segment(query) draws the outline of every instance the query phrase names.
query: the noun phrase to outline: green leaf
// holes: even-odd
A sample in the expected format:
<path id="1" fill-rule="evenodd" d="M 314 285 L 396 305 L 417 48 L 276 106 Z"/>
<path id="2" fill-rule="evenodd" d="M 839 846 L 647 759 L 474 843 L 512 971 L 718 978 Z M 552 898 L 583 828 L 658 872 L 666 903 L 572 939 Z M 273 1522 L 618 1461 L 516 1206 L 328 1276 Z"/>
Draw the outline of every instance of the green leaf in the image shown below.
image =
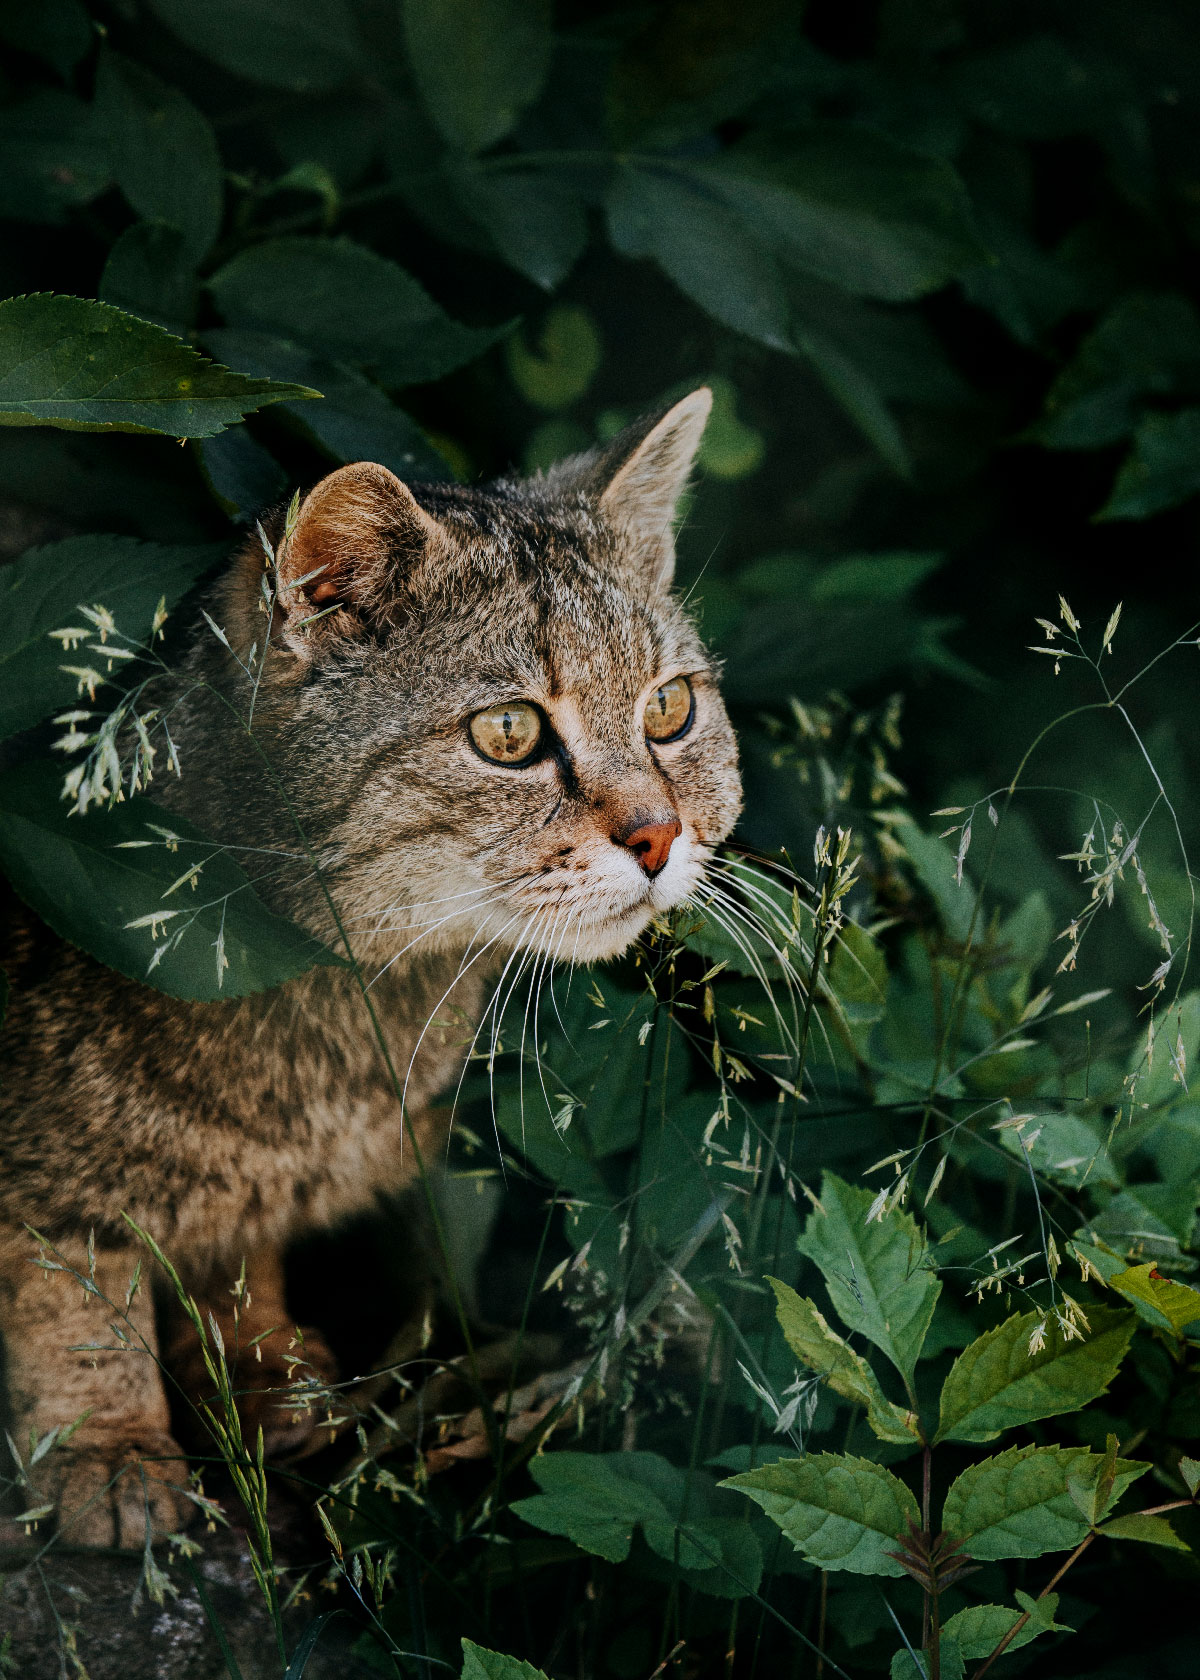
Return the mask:
<path id="1" fill-rule="evenodd" d="M 190 325 L 195 315 L 198 281 L 195 266 L 187 254 L 185 238 L 177 227 L 158 221 L 143 221 L 128 227 L 112 245 L 97 289 L 100 300 L 179 334 Z"/>
<path id="2" fill-rule="evenodd" d="M 1180 1459 L 1178 1467 L 1180 1475 L 1184 1481 L 1190 1494 L 1194 1497 L 1200 1487 L 1200 1461 L 1190 1457 L 1184 1456 Z"/>
<path id="3" fill-rule="evenodd" d="M 1031 1446 L 1010 1449 L 969 1466 L 948 1489 L 941 1519 L 944 1530 L 963 1542 L 967 1555 L 982 1560 L 1035 1556 L 1075 1546 L 1089 1530 L 1089 1522 L 1072 1497 L 1071 1482 L 1094 1487 L 1106 1462 L 1104 1456 L 1081 1447 Z M 1134 1480 L 1151 1467 L 1147 1463 L 1117 1459 L 1114 1485 L 1103 1509 L 1110 1509 Z"/>
<path id="4" fill-rule="evenodd" d="M 38 0 L 33 6 L 26 0 L 4 0 L 0 7 L 0 38 L 9 45 L 44 59 L 64 76 L 87 52 L 93 40 L 92 22 L 81 0 Z"/>
<path id="5" fill-rule="evenodd" d="M 889 1668 L 889 1680 L 928 1680 L 928 1657 L 905 1648 L 895 1654 Z M 962 1680 L 965 1672 L 964 1657 L 953 1634 L 949 1632 L 948 1626 L 942 1632 L 939 1642 L 940 1672 L 942 1680 Z"/>
<path id="6" fill-rule="evenodd" d="M 898 424 L 872 375 L 845 353 L 825 335 L 806 326 L 795 326 L 794 331 L 795 348 L 811 365 L 827 391 L 844 410 L 891 468 L 902 477 L 911 476 L 911 458 Z"/>
<path id="7" fill-rule="evenodd" d="M 539 97 L 551 59 L 552 0 L 401 0 L 405 37 L 417 87 L 434 121 L 451 146 L 471 152 L 486 149 L 511 132 L 523 109 Z"/>
<path id="8" fill-rule="evenodd" d="M 158 545 L 123 536 L 92 535 L 72 538 L 27 552 L 0 572 L 0 738 L 33 725 L 52 711 L 76 704 L 77 678 L 61 670 L 62 664 L 76 662 L 49 633 L 79 623 L 76 606 L 102 604 L 112 613 L 121 631 L 136 640 L 147 639 L 158 602 L 165 597 L 168 609 L 224 555 L 223 545 Z"/>
<path id="9" fill-rule="evenodd" d="M 463 1636 L 461 1643 L 464 1659 L 460 1680 L 546 1680 L 544 1673 L 525 1661 L 480 1647 Z"/>
<path id="10" fill-rule="evenodd" d="M 1100 1526 L 1097 1532 L 1111 1539 L 1128 1540 L 1156 1545 L 1186 1553 L 1191 1553 L 1191 1547 L 1174 1529 L 1164 1516 L 1142 1513 L 1132 1513 L 1111 1519 Z"/>
<path id="11" fill-rule="evenodd" d="M 403 479 L 442 480 L 448 476 L 447 464 L 414 420 L 365 377 L 340 364 L 322 359 L 297 346 L 265 334 L 220 329 L 205 335 L 205 345 L 230 365 L 257 376 L 291 380 L 315 387 L 322 395 L 321 403 L 280 404 L 272 416 L 296 429 L 336 462 L 368 460 L 383 464 Z"/>
<path id="12" fill-rule="evenodd" d="M 210 436 L 266 404 L 320 395 L 303 387 L 244 377 L 206 359 L 169 332 L 98 301 L 41 293 L 0 302 L 0 425 L 52 426 L 64 429 L 160 433 L 181 438 Z"/>
<path id="13" fill-rule="evenodd" d="M 1196 1263 L 1183 1252 L 1191 1240 L 1199 1188 L 1191 1178 L 1172 1183 L 1138 1183 L 1118 1192 L 1101 1212 L 1089 1220 L 1085 1234 L 1097 1238 L 1136 1264 L 1149 1260 L 1191 1271 Z"/>
<path id="14" fill-rule="evenodd" d="M 794 1355 L 840 1396 L 866 1407 L 868 1423 L 879 1439 L 910 1446 L 920 1437 L 916 1413 L 903 1410 L 886 1399 L 870 1367 L 830 1326 L 814 1304 L 777 1279 L 766 1278 L 776 1294 L 776 1311 L 779 1324 Z"/>
<path id="15" fill-rule="evenodd" d="M 236 997 L 278 985 L 317 964 L 337 961 L 325 947 L 293 923 L 269 911 L 232 857 L 181 818 L 138 796 L 109 809 L 75 816 L 61 800 L 62 775 L 59 766 L 38 763 L 2 773 L 0 782 L 0 862 L 19 895 L 60 936 L 131 979 L 146 981 L 175 997 L 204 1000 Z M 202 865 L 194 892 L 185 884 L 165 897 L 191 864 Z M 153 915 L 161 919 L 157 928 L 128 925 Z M 220 972 L 217 940 L 221 939 L 228 968 Z M 161 829 L 177 838 L 166 842 Z"/>
<path id="16" fill-rule="evenodd" d="M 1003 1430 L 1062 1413 L 1078 1410 L 1104 1393 L 1115 1376 L 1131 1340 L 1135 1323 L 1133 1313 L 1097 1308 L 1090 1312 L 1091 1328 L 1082 1340 L 1067 1340 L 1053 1316 L 1033 1311 L 1013 1316 L 972 1342 L 955 1360 L 942 1389 L 939 1430 L 935 1439 L 980 1442 L 995 1439 Z M 1030 1354 L 1030 1343 L 1036 1329 L 1044 1325 L 1045 1343 L 1037 1353 Z"/>
<path id="17" fill-rule="evenodd" d="M 588 228 L 584 205 L 572 181 L 561 174 L 518 169 L 507 172 L 479 168 L 471 159 L 452 162 L 447 169 L 462 206 L 488 234 L 502 260 L 548 291 L 553 290 L 573 267 L 587 243 Z"/>
<path id="18" fill-rule="evenodd" d="M 724 1515 L 726 1503 L 705 1473 L 679 1470 L 657 1454 L 644 1452 L 597 1453 L 557 1452 L 534 1459 L 528 1467 L 542 1492 L 514 1503 L 511 1509 L 534 1527 L 567 1537 L 583 1549 L 614 1563 L 629 1557 L 635 1529 L 640 1527 L 652 1553 L 685 1571 L 703 1590 L 734 1598 L 757 1589 L 762 1569 L 761 1552 L 742 1520 Z"/>
<path id="19" fill-rule="evenodd" d="M 1144 519 L 1190 499 L 1200 491 L 1200 407 L 1190 407 L 1172 415 L 1150 414 L 1140 421 L 1135 434 L 1133 451 L 1120 470 L 1109 499 L 1097 519 Z"/>
<path id="20" fill-rule="evenodd" d="M 1200 1292 L 1181 1282 L 1156 1274 L 1157 1268 L 1150 1263 L 1123 1270 L 1108 1278 L 1109 1286 L 1142 1309 L 1141 1316 L 1158 1327 L 1171 1330 L 1177 1335 L 1182 1334 L 1188 1325 L 1200 1321 Z"/>
<path id="21" fill-rule="evenodd" d="M 1049 448 L 1094 449 L 1117 443 L 1133 431 L 1146 400 L 1200 388 L 1200 320 L 1190 302 L 1180 294 L 1136 292 L 1120 300 L 1082 344 L 1071 362 L 1056 379 L 1047 396 L 1045 414 L 1030 434 Z"/>
<path id="22" fill-rule="evenodd" d="M 935 290 L 988 257 L 973 226 L 967 194 L 949 163 L 909 149 L 883 133 L 842 122 L 767 137 L 753 136 L 733 147 L 713 163 L 697 166 L 702 178 L 750 223 L 763 230 L 783 259 L 807 273 L 857 295 L 899 302 Z"/>
<path id="23" fill-rule="evenodd" d="M 297 91 L 333 88 L 363 69 L 366 55 L 351 12 L 344 0 L 206 0 L 199 6 L 192 0 L 148 0 L 152 10 L 189 48 L 235 74 L 256 82 Z"/>
<path id="24" fill-rule="evenodd" d="M 7 219 L 55 225 L 65 222 L 68 211 L 97 197 L 111 182 L 109 145 L 92 108 L 59 88 L 43 88 L 0 110 L 0 143 L 5 163 L 0 175 L 0 215 Z"/>
<path id="25" fill-rule="evenodd" d="M 1074 1631 L 1070 1627 L 1054 1620 L 1060 1596 L 1050 1592 L 1037 1601 L 1022 1592 L 1020 1607 L 1016 1609 L 996 1604 L 973 1605 L 949 1617 L 942 1630 L 954 1638 L 966 1659 L 978 1659 L 988 1656 L 1025 1612 L 1029 1611 L 1029 1618 L 1006 1646 L 1006 1652 L 1018 1649 L 1044 1633 Z"/>
<path id="26" fill-rule="evenodd" d="M 228 323 L 294 339 L 333 358 L 361 365 L 388 385 L 399 386 L 433 381 L 477 356 L 508 331 L 508 325 L 497 328 L 472 328 L 451 320 L 407 271 L 371 250 L 346 239 L 296 238 L 275 239 L 248 247 L 217 272 L 209 283 L 218 307 Z"/>
<path id="27" fill-rule="evenodd" d="M 1097 1184 L 1120 1185 L 1121 1178 L 1105 1147 L 1100 1129 L 1093 1123 L 1079 1116 L 1062 1114 L 1036 1114 L 1019 1128 L 1004 1127 L 995 1134 L 1002 1146 L 1019 1159 L 1028 1159 L 1036 1171 L 1057 1183 L 1075 1187 Z"/>
<path id="28" fill-rule="evenodd" d="M 111 141 L 114 179 L 133 209 L 142 217 L 178 227 L 184 237 L 186 252 L 195 263 L 202 259 L 219 233 L 223 210 L 223 173 L 217 142 L 209 121 L 186 97 L 131 60 L 106 49 L 101 58 L 97 76 L 95 100 L 96 117 Z"/>
<path id="29" fill-rule="evenodd" d="M 288 483 L 287 476 L 277 460 L 243 428 L 236 428 L 209 439 L 199 440 L 193 445 L 206 483 L 223 511 L 236 523 L 246 523 L 283 495 Z"/>
<path id="30" fill-rule="evenodd" d="M 785 1459 L 726 1479 L 721 1486 L 738 1488 L 756 1501 L 806 1559 L 821 1568 L 895 1577 L 904 1574 L 900 1564 L 889 1555 L 905 1532 L 908 1521 L 919 1527 L 920 1513 L 913 1494 L 895 1475 L 876 1463 L 852 1456 L 823 1453 L 800 1459 Z"/>
<path id="31" fill-rule="evenodd" d="M 625 256 L 652 258 L 681 290 L 710 315 L 735 331 L 778 350 L 791 351 L 791 309 L 777 260 L 752 227 L 689 165 L 664 165 L 626 165 L 619 170 L 607 200 L 608 229 L 614 247 Z"/>
<path id="32" fill-rule="evenodd" d="M 909 1385 L 942 1288 L 940 1282 L 925 1264 L 927 1252 L 924 1234 L 912 1216 L 896 1208 L 886 1218 L 866 1221 L 875 1196 L 869 1189 L 850 1186 L 831 1173 L 824 1174 L 819 1204 L 809 1215 L 797 1247 L 821 1268 L 833 1305 L 847 1327 L 866 1336 L 887 1355 Z"/>

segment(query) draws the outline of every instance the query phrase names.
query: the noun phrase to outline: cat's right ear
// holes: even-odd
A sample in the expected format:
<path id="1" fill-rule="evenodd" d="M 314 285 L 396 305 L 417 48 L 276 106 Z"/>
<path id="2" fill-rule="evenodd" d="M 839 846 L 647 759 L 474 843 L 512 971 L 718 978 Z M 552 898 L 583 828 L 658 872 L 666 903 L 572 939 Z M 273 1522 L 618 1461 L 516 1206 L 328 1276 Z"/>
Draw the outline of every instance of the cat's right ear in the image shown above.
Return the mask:
<path id="1" fill-rule="evenodd" d="M 369 625 L 385 622 L 395 601 L 399 577 L 442 533 L 437 521 L 421 508 L 405 484 L 382 465 L 365 462 L 344 466 L 330 474 L 305 495 L 291 529 L 280 543 L 276 557 L 276 619 L 283 638 L 296 652 L 312 651 L 322 637 L 356 635 Z"/>

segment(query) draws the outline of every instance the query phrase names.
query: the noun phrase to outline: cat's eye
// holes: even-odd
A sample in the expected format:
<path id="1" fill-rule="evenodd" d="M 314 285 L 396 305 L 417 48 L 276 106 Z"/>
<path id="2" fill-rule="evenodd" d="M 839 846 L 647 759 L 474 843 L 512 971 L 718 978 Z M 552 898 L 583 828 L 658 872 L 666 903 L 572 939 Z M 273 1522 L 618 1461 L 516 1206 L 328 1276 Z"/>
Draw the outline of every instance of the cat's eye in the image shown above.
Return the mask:
<path id="1" fill-rule="evenodd" d="M 489 708 L 474 715 L 468 724 L 472 740 L 477 750 L 487 759 L 511 765 L 520 765 L 529 760 L 536 751 L 541 741 L 543 726 L 541 713 L 532 705 L 520 701 L 508 705 Z"/>
<path id="2" fill-rule="evenodd" d="M 684 734 L 691 725 L 694 706 L 691 686 L 684 677 L 675 677 L 655 690 L 646 702 L 643 721 L 646 737 L 657 742 L 668 742 Z"/>

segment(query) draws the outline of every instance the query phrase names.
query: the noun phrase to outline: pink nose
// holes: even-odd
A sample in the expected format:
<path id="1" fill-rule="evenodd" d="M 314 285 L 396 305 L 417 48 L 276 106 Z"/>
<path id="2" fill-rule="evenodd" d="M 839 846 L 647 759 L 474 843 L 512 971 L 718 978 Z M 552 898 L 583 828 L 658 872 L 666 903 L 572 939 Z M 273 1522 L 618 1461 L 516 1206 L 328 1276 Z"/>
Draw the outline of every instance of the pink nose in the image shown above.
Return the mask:
<path id="1" fill-rule="evenodd" d="M 677 817 L 670 820 L 644 823 L 627 834 L 614 834 L 613 839 L 633 852 L 644 872 L 652 878 L 661 872 L 667 861 L 673 843 L 682 832 L 682 825 Z"/>

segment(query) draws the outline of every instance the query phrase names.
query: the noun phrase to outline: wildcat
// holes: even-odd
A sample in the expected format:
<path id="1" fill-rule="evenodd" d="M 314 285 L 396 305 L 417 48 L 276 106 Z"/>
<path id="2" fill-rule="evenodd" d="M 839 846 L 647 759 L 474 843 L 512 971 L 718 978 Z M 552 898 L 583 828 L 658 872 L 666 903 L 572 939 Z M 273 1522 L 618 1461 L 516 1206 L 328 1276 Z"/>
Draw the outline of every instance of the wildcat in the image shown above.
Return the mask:
<path id="1" fill-rule="evenodd" d="M 173 727 L 185 773 L 154 792 L 217 839 L 272 862 L 256 884 L 270 905 L 336 945 L 339 924 L 350 932 L 389 1057 L 383 1057 L 363 995 L 346 969 L 317 968 L 273 992 L 219 1003 L 181 1002 L 108 970 L 18 911 L 9 936 L 10 1015 L 0 1043 L 0 1313 L 16 1442 L 86 1420 L 32 1469 L 36 1498 L 55 1505 L 61 1533 L 74 1544 L 133 1547 L 186 1521 L 186 1462 L 170 1434 L 150 1289 L 139 1287 L 128 1306 L 130 1349 L 113 1340 L 111 1309 L 93 1302 L 70 1274 L 36 1266 L 29 1224 L 121 1308 L 139 1252 L 122 1214 L 152 1234 L 231 1341 L 232 1283 L 244 1261 L 249 1295 L 237 1329 L 242 1343 L 288 1321 L 280 1257 L 288 1242 L 405 1187 L 445 1141 L 433 1100 L 461 1071 L 467 1034 L 430 1025 L 447 997 L 471 1017 L 506 958 L 521 950 L 579 962 L 620 954 L 656 915 L 687 898 L 741 804 L 735 745 L 710 661 L 672 590 L 674 517 L 712 401 L 704 389 L 539 478 L 480 487 L 406 486 L 383 467 L 363 462 L 334 471 L 307 494 L 290 529 L 276 516 L 275 608 L 263 619 L 264 549 L 248 544 L 203 598 L 229 649 L 199 617 L 179 665 Z M 287 1334 L 276 1333 L 238 1373 L 239 1385 L 277 1386 Z M 246 1394 L 248 1434 L 261 1422 L 269 1451 L 292 1444 L 297 1426 Z M 248 731 L 242 653 L 269 634 Z M 197 1347 L 172 1333 L 166 1362 L 195 1372 Z M 329 1352 L 310 1335 L 309 1364 L 332 1375 Z M 403 1114 L 386 1060 L 405 1085 Z"/>

